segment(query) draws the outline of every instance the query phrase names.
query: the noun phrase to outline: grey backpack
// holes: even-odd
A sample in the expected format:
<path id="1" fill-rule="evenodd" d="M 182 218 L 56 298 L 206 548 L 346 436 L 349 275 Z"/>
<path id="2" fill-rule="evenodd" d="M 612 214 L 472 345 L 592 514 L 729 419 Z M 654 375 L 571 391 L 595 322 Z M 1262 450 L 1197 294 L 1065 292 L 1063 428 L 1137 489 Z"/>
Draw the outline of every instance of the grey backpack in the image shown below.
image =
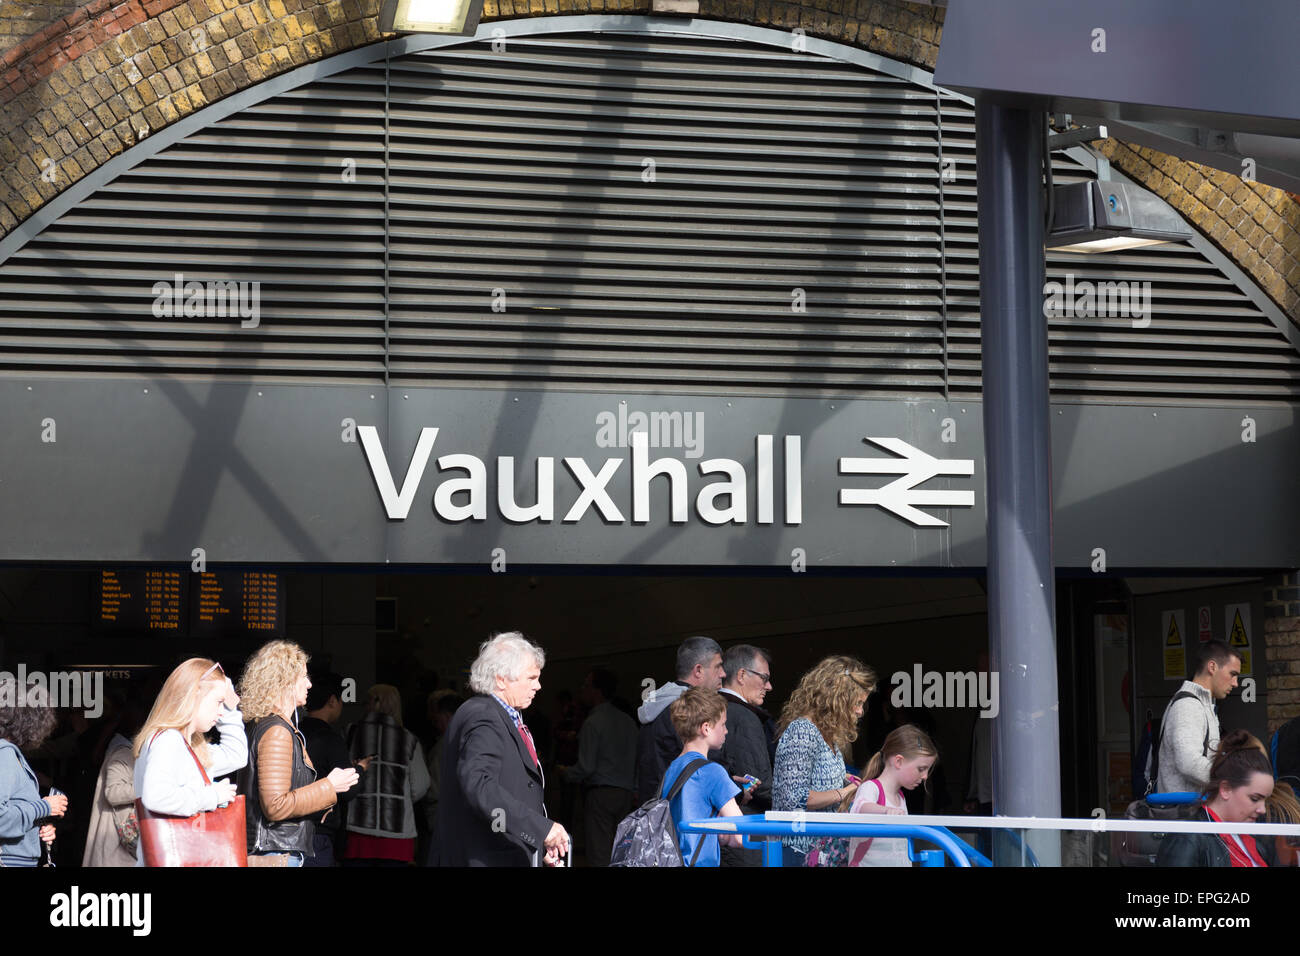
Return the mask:
<path id="1" fill-rule="evenodd" d="M 660 797 L 649 801 L 621 821 L 616 831 L 609 865 L 613 867 L 680 867 L 695 864 L 707 836 L 703 837 L 697 846 L 689 864 L 685 863 L 679 847 L 677 830 L 671 815 L 670 801 L 676 797 L 692 775 L 710 761 L 701 757 L 693 761 L 680 772 L 667 797 Z"/>

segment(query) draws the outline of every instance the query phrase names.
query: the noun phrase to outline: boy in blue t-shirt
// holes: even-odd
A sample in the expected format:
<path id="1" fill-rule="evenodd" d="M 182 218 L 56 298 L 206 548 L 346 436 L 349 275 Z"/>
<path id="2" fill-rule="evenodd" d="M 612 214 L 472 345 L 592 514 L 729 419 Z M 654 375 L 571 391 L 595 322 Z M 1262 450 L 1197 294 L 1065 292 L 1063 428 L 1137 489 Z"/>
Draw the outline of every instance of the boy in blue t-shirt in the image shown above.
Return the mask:
<path id="1" fill-rule="evenodd" d="M 690 689 L 670 705 L 670 717 L 679 738 L 686 742 L 682 752 L 667 768 L 660 796 L 666 797 L 681 772 L 693 761 L 721 747 L 726 737 L 726 703 L 717 691 L 696 687 Z M 675 826 L 683 820 L 702 820 L 717 814 L 724 816 L 741 816 L 735 797 L 741 791 L 721 764 L 710 762 L 697 769 L 669 805 Z M 695 866 L 718 866 L 720 861 L 720 839 L 733 846 L 741 846 L 741 836 L 733 834 L 710 835 L 679 832 L 679 846 L 685 863 L 689 865 L 701 838 L 705 840 Z"/>

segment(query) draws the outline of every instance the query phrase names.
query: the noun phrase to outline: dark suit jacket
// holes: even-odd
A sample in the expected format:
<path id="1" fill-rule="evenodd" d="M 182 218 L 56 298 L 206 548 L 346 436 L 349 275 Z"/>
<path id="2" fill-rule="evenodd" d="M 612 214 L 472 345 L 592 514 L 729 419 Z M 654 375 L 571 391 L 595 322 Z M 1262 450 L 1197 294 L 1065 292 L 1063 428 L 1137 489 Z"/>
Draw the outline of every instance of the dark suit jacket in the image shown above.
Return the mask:
<path id="1" fill-rule="evenodd" d="M 436 860 L 439 866 L 529 866 L 544 853 L 543 843 L 552 825 L 545 815 L 542 775 L 506 710 L 490 695 L 476 695 L 457 709 L 448 728 L 440 766 L 441 784 L 437 822 Z"/>

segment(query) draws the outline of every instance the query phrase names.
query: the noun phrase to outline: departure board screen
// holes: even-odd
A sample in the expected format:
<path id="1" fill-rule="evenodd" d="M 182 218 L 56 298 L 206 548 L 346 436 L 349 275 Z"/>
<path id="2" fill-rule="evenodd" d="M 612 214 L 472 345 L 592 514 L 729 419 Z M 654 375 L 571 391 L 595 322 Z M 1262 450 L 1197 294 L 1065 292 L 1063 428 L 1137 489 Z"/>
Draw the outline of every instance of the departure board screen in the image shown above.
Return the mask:
<path id="1" fill-rule="evenodd" d="M 265 571 L 224 571 L 193 573 L 187 570 L 144 569 L 100 570 L 94 574 L 93 613 L 97 631 L 131 631 L 144 634 L 208 637 L 282 637 L 286 626 L 282 575 Z"/>
<path id="2" fill-rule="evenodd" d="M 181 571 L 147 570 L 142 573 L 144 578 L 143 593 L 145 618 L 147 630 L 179 631 L 183 621 L 183 581 Z"/>
<path id="3" fill-rule="evenodd" d="M 253 571 L 217 571 L 194 575 L 191 623 L 191 635 L 196 636 L 284 636 L 284 608 L 282 578 L 276 572 Z"/>
<path id="4" fill-rule="evenodd" d="M 163 633 L 181 631 L 185 623 L 185 581 L 182 572 L 157 569 L 125 569 L 121 570 L 102 570 L 95 576 L 94 610 L 98 627 L 102 629 Z"/>

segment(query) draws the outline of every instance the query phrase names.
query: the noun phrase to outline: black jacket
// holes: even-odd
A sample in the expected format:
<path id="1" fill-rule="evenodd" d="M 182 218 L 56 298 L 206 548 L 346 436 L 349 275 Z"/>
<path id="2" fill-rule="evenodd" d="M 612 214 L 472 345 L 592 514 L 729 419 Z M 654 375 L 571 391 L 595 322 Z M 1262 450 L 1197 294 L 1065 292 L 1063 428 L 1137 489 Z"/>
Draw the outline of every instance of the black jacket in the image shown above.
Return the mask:
<path id="1" fill-rule="evenodd" d="M 1157 854 L 1156 865 L 1172 867 L 1231 867 L 1231 857 L 1227 847 L 1219 835 L 1207 833 L 1185 834 L 1167 834 L 1161 841 Z M 1256 847 L 1262 860 L 1270 867 L 1276 863 L 1272 836 L 1256 838 Z M 1203 806 L 1192 819 L 1199 822 L 1212 822 Z"/>
<path id="2" fill-rule="evenodd" d="M 268 715 L 255 723 L 248 735 L 248 762 L 238 773 L 238 790 L 245 795 L 248 853 L 279 853 L 294 851 L 313 857 L 314 820 L 320 816 L 320 811 L 276 821 L 268 820 L 264 813 L 259 795 L 258 758 L 259 746 L 267 731 L 275 727 L 285 727 L 291 732 L 293 749 L 291 777 L 291 789 L 295 791 L 317 783 L 317 774 L 305 758 L 305 741 L 299 730 L 277 715 Z"/>
<path id="3" fill-rule="evenodd" d="M 543 801 L 544 779 L 507 711 L 490 695 L 475 695 L 456 710 L 448 729 L 440 766 L 441 779 L 435 857 L 438 866 L 534 866 L 544 853 L 544 841 L 551 828 Z"/>
<path id="4" fill-rule="evenodd" d="M 653 720 L 640 726 L 637 747 L 635 786 L 638 804 L 643 803 L 659 796 L 658 790 L 668 766 L 682 751 L 682 744 L 673 726 L 669 713 L 669 708 L 665 707 Z"/>
<path id="5" fill-rule="evenodd" d="M 708 758 L 722 764 L 733 777 L 751 774 L 763 782 L 756 787 L 749 803 L 740 806 L 744 813 L 764 812 L 771 809 L 772 766 L 767 746 L 767 739 L 761 716 L 765 711 L 727 693 L 723 693 L 727 709 L 727 734 L 723 747 L 709 753 Z"/>
<path id="6" fill-rule="evenodd" d="M 332 770 L 339 768 L 349 768 L 353 766 L 344 738 L 335 728 L 325 721 L 310 717 L 302 717 L 299 722 L 299 728 L 305 738 L 308 755 L 319 777 L 327 776 Z M 355 786 L 338 796 L 338 808 L 335 812 L 324 814 L 324 821 L 316 820 L 316 829 L 336 836 L 342 827 L 343 807 L 355 797 L 360 788 Z"/>

